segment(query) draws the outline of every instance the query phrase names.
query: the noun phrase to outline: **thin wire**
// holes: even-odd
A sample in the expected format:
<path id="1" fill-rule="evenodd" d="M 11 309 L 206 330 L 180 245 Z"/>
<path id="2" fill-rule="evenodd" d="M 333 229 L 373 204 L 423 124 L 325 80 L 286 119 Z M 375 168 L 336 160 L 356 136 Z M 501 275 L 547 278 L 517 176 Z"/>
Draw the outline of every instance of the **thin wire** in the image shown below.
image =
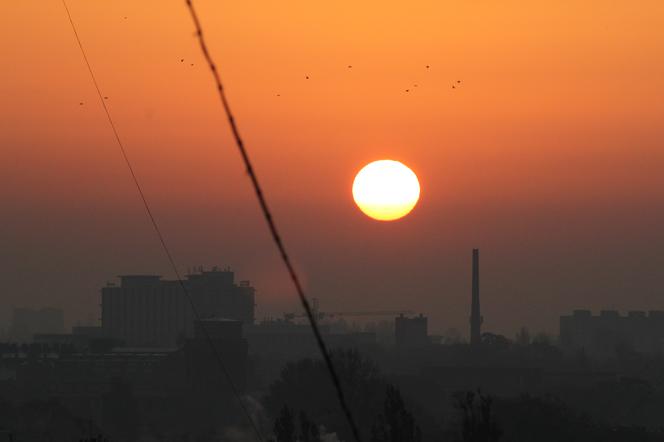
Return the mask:
<path id="1" fill-rule="evenodd" d="M 356 442 L 361 442 L 360 434 L 347 404 L 339 378 L 319 329 L 312 310 L 293 265 L 286 251 L 285 246 L 278 231 L 248 154 L 232 113 L 221 80 L 220 75 L 210 54 L 203 35 L 202 27 L 191 0 L 185 0 L 189 10 L 196 29 L 196 34 L 204 57 L 213 75 L 216 86 L 236 144 L 240 152 L 265 219 L 267 223 L 273 240 L 276 245 L 289 274 L 310 323 L 318 345 L 327 367 L 340 404 Z"/>
<path id="2" fill-rule="evenodd" d="M 207 341 L 215 356 L 217 361 L 241 407 L 248 420 L 251 424 L 256 434 L 257 439 L 262 442 L 264 440 L 257 426 L 241 398 L 240 394 L 223 360 L 219 351 L 212 341 L 208 331 L 201 321 L 201 318 L 196 308 L 192 298 L 181 276 L 174 259 L 156 220 L 151 210 L 146 197 L 130 161 L 105 101 L 93 70 L 88 59 L 69 9 L 65 0 L 61 0 L 65 9 L 82 55 L 87 67 L 110 126 L 120 149 L 125 162 L 130 172 L 133 181 L 142 201 L 144 207 L 172 269 L 176 276 L 178 283 L 188 300 L 194 315 Z"/>

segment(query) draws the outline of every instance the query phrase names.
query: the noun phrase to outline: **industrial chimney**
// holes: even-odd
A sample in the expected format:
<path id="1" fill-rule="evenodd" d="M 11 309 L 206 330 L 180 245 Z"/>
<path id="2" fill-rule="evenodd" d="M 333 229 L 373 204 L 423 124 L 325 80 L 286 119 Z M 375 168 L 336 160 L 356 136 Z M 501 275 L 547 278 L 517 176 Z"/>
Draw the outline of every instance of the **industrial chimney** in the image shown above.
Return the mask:
<path id="1" fill-rule="evenodd" d="M 479 249 L 473 249 L 472 254 L 472 296 L 471 305 L 470 328 L 470 342 L 472 346 L 478 346 L 481 342 L 481 326 L 483 319 L 480 313 L 479 281 Z"/>

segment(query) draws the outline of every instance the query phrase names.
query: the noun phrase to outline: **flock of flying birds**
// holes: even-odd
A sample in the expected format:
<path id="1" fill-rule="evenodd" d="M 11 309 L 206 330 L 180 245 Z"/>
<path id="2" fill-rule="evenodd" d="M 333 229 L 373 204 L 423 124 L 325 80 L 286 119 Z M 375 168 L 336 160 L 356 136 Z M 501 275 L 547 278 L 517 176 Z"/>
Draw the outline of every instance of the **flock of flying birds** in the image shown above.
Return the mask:
<path id="1" fill-rule="evenodd" d="M 452 89 L 456 89 L 460 87 L 463 81 L 460 80 L 456 80 L 451 86 Z M 184 63 L 186 59 L 181 58 L 179 63 Z M 304 80 L 309 80 L 311 76 L 306 75 Z M 425 69 L 429 70 L 431 66 L 426 64 Z M 419 84 L 413 84 L 412 88 L 417 88 Z M 348 65 L 347 68 L 352 70 L 353 66 L 352 65 Z M 405 93 L 408 93 L 412 90 L 410 89 L 405 89 Z M 103 96 L 104 100 L 108 100 L 108 96 Z M 278 93 L 275 95 L 280 98 L 281 94 Z M 84 102 L 80 102 L 79 105 L 82 106 L 84 105 Z M 195 63 L 190 63 L 190 66 L 193 67 Z M 125 21 L 127 18 L 127 16 L 124 16 Z"/>
<path id="2" fill-rule="evenodd" d="M 461 86 L 462 82 L 461 80 L 456 80 L 451 86 L 452 89 L 456 89 Z M 305 79 L 305 80 L 309 80 L 311 76 L 307 75 L 306 74 Z M 353 68 L 352 64 L 347 66 L 348 70 Z M 413 86 L 411 87 L 417 88 L 419 84 L 413 84 Z M 430 65 L 426 65 L 425 67 L 427 70 L 430 69 Z M 410 89 L 405 89 L 405 92 L 408 93 L 412 90 Z M 280 94 L 276 94 L 277 98 L 278 97 L 282 96 Z"/>
<path id="3" fill-rule="evenodd" d="M 451 88 L 454 89 L 461 87 L 462 81 L 460 80 L 456 80 L 456 81 L 452 83 Z M 407 93 L 412 92 L 410 88 L 406 89 L 405 88 L 405 93 Z M 181 57 L 180 62 L 180 63 L 184 63 L 186 59 L 182 58 Z M 429 70 L 431 66 L 426 64 L 425 69 Z M 309 75 L 305 75 L 305 80 L 309 80 L 310 76 Z M 348 70 L 353 68 L 352 64 L 347 66 Z M 419 84 L 413 84 L 412 88 L 417 88 Z M 282 95 L 278 93 L 277 92 L 276 96 L 279 97 Z M 103 97 L 106 101 L 109 98 L 106 96 Z M 190 66 L 193 67 L 195 63 L 190 63 Z M 84 106 L 84 102 L 80 102 L 81 107 L 83 104 Z"/>

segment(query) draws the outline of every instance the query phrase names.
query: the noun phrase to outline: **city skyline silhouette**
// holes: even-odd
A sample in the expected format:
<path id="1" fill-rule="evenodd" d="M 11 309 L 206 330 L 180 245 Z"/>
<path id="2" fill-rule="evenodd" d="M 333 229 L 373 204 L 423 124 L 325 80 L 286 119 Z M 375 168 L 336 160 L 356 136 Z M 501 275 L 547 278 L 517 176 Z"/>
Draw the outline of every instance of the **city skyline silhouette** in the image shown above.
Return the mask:
<path id="1" fill-rule="evenodd" d="M 2 210 L 0 264 L 4 275 L 0 326 L 0 439 L 38 441 L 47 433 L 63 440 L 236 440 L 389 442 L 536 440 L 663 440 L 656 410 L 664 406 L 659 371 L 664 354 L 663 249 L 664 196 L 662 130 L 662 4 L 648 0 L 635 9 L 629 2 L 537 5 L 418 1 L 411 5 L 368 3 L 261 5 L 188 0 L 156 7 L 124 0 L 107 4 L 67 0 L 47 5 L 31 0 L 9 6 L 1 44 L 8 66 L 0 83 L 3 160 L 0 164 Z"/>

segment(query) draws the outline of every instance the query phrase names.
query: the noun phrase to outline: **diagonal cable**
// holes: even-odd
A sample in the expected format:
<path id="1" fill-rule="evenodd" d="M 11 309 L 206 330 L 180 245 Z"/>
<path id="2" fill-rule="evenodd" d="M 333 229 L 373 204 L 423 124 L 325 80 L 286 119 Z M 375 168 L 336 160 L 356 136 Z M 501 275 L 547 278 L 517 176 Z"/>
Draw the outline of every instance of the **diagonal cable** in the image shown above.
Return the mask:
<path id="1" fill-rule="evenodd" d="M 221 80 L 220 75 L 207 47 L 200 21 L 191 0 L 185 0 L 196 29 L 196 34 L 204 57 L 213 75 L 217 90 L 233 134 L 235 143 L 240 152 L 264 217 L 268 226 L 273 240 L 287 269 L 293 284 L 310 323 L 318 345 L 327 367 L 341 407 L 356 442 L 361 442 L 360 434 L 350 411 L 338 376 L 326 345 L 321 334 L 312 310 L 293 265 L 288 255 L 284 244 L 279 233 L 254 169 L 230 108 Z"/>
<path id="2" fill-rule="evenodd" d="M 190 293 L 183 281 L 174 259 L 150 207 L 133 167 L 102 94 L 91 65 L 88 59 L 66 1 L 62 0 L 65 9 L 75 37 L 97 93 L 99 99 L 120 150 L 150 221 L 156 233 L 160 243 L 181 288 L 188 300 L 194 315 L 222 371 L 243 411 L 254 430 L 258 441 L 263 442 L 263 437 L 242 399 L 238 389 L 235 385 L 219 351 L 212 341 L 207 329 L 201 321 L 201 317 L 197 310 Z"/>

